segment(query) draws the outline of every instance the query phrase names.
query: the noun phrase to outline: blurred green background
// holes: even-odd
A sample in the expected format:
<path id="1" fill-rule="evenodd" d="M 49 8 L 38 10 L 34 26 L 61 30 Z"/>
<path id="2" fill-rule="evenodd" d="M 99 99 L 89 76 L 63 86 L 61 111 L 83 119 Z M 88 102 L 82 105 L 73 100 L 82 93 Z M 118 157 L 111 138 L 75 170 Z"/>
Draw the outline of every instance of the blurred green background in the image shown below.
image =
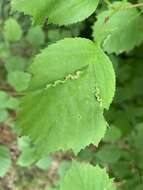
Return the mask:
<path id="1" fill-rule="evenodd" d="M 46 23 L 42 26 L 33 25 L 30 17 L 22 14 L 12 13 L 9 0 L 0 0 L 0 190 L 47 190 L 59 186 L 59 180 L 63 178 L 70 166 L 71 160 L 75 157 L 71 151 L 65 153 L 59 152 L 35 162 L 33 152 L 33 148 L 28 137 L 19 137 L 19 127 L 15 125 L 14 121 L 16 116 L 16 111 L 19 105 L 19 100 L 22 95 L 22 91 L 26 89 L 30 80 L 30 75 L 25 72 L 27 68 L 31 63 L 34 57 L 40 50 L 48 45 L 66 37 L 75 37 L 79 36 L 92 39 L 92 27 L 97 18 L 95 13 L 83 22 L 74 25 L 58 27 L 58 26 Z M 117 80 L 117 87 L 116 96 L 112 105 L 108 113 L 105 113 L 105 116 L 110 125 L 104 138 L 98 148 L 92 145 L 86 148 L 79 153 L 76 159 L 85 162 L 89 162 L 94 165 L 98 163 L 106 168 L 110 176 L 114 177 L 118 190 L 143 190 L 143 43 L 128 53 L 123 53 L 118 56 L 114 54 L 109 55 L 113 63 L 116 72 Z M 105 3 L 101 2 L 96 12 L 99 13 L 100 11 L 105 9 Z"/>

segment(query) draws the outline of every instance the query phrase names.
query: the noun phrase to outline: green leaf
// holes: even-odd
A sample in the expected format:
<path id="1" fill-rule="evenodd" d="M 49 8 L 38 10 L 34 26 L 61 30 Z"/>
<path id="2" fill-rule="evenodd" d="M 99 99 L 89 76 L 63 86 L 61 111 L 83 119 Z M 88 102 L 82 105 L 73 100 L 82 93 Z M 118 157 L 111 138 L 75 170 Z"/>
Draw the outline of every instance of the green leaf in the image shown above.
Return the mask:
<path id="1" fill-rule="evenodd" d="M 105 136 L 103 140 L 106 142 L 115 142 L 121 138 L 122 134 L 120 129 L 114 126 L 111 126 L 111 127 L 107 129 Z"/>
<path id="2" fill-rule="evenodd" d="M 26 148 L 28 149 L 23 150 L 19 157 L 18 157 L 17 161 L 17 165 L 24 167 L 27 167 L 31 165 L 36 161 L 37 157 L 35 157 L 35 149 L 33 148 L 34 149 L 30 148 Z"/>
<path id="3" fill-rule="evenodd" d="M 3 146 L 0 146 L 0 177 L 4 177 L 8 170 L 11 164 L 11 161 L 9 149 Z"/>
<path id="4" fill-rule="evenodd" d="M 6 121 L 9 115 L 7 111 L 5 110 L 0 110 L 0 124 Z"/>
<path id="5" fill-rule="evenodd" d="M 94 156 L 93 152 L 88 148 L 81 150 L 78 155 L 78 157 L 81 161 L 82 160 L 86 161 L 91 162 Z"/>
<path id="6" fill-rule="evenodd" d="M 59 166 L 58 173 L 60 177 L 60 180 L 64 178 L 67 173 L 68 169 L 69 170 L 71 166 L 71 161 L 62 161 Z"/>
<path id="7" fill-rule="evenodd" d="M 77 153 L 83 148 L 91 143 L 98 145 L 99 142 L 104 135 L 106 128 L 106 123 L 103 116 L 103 109 L 109 107 L 114 94 L 115 80 L 112 64 L 106 56 L 97 45 L 88 40 L 78 38 L 76 39 L 67 39 L 60 41 L 56 44 L 52 45 L 47 48 L 39 55 L 35 59 L 29 70 L 32 74 L 33 77 L 30 86 L 31 91 L 27 92 L 21 102 L 20 112 L 18 116 L 18 126 L 21 126 L 22 134 L 30 137 L 37 147 L 37 154 L 41 155 L 60 150 L 67 150 L 72 148 L 75 153 Z M 99 93 L 100 89 L 102 93 L 101 97 L 103 105 L 99 102 Z M 96 91 L 96 82 L 98 86 L 98 95 Z M 42 131 L 40 132 L 42 125 Z"/>
<path id="8" fill-rule="evenodd" d="M 75 161 L 72 164 L 71 168 L 65 177 L 62 181 L 60 186 L 60 190 L 76 190 L 74 189 L 83 190 L 95 190 L 93 189 L 100 190 L 104 190 L 102 189 L 111 190 L 116 190 L 116 188 L 113 184 L 113 180 L 111 179 L 109 179 L 109 177 L 106 172 L 105 169 L 102 169 L 98 166 L 94 167 L 88 164 L 81 164 Z"/>
<path id="9" fill-rule="evenodd" d="M 7 58 L 6 61 L 5 66 L 7 71 L 10 72 L 16 71 L 19 70 L 21 71 L 24 70 L 26 63 L 27 60 L 24 60 L 22 57 L 18 56 L 10 56 L 10 58 Z"/>
<path id="10" fill-rule="evenodd" d="M 116 2 L 111 6 L 110 5 L 109 10 L 103 11 L 98 15 L 97 20 L 94 25 L 93 28 L 93 36 L 95 40 L 101 42 L 103 48 L 106 52 L 119 54 L 125 51 L 128 52 L 134 48 L 135 46 L 139 46 L 143 41 L 143 34 L 142 36 L 143 30 L 143 20 L 139 12 L 136 8 L 130 9 L 125 8 L 133 4 L 126 2 Z"/>
<path id="11" fill-rule="evenodd" d="M 18 147 L 21 151 L 25 149 L 30 147 L 30 141 L 29 137 L 24 136 L 18 139 Z"/>
<path id="12" fill-rule="evenodd" d="M 110 165 L 111 169 L 114 174 L 114 175 L 116 178 L 124 180 L 126 178 L 128 179 L 129 178 L 133 175 L 129 166 L 130 164 L 130 162 L 123 159 L 124 160 L 119 161 L 121 160 L 117 161 L 119 162 L 113 163 Z"/>
<path id="13" fill-rule="evenodd" d="M 43 31 L 41 27 L 37 25 L 38 26 L 31 27 L 28 33 L 27 38 L 30 43 L 34 46 L 40 46 L 44 44 L 45 36 Z"/>
<path id="14" fill-rule="evenodd" d="M 52 83 L 60 79 L 64 79 L 64 77 L 77 71 L 78 70 L 82 69 L 93 62 L 92 61 L 96 56 L 97 46 L 91 41 L 86 39 L 78 38 L 66 38 L 66 39 L 58 41 L 58 42 L 48 46 L 48 48 L 45 48 L 40 54 L 35 57 L 34 61 L 30 67 L 29 72 L 33 75 L 32 80 L 30 85 L 30 89 L 45 88 L 48 83 Z"/>
<path id="15" fill-rule="evenodd" d="M 35 148 L 31 146 L 30 145 L 30 141 L 29 137 L 24 136 L 20 138 L 19 138 L 18 142 L 18 146 L 21 151 L 21 153 L 17 160 L 17 164 L 20 166 L 25 167 L 27 167 L 34 163 L 37 158 L 35 155 Z"/>
<path id="16" fill-rule="evenodd" d="M 11 86 L 17 91 L 19 92 L 25 90 L 27 88 L 31 77 L 30 77 L 29 73 L 26 73 L 22 71 L 16 71 L 8 73 L 8 81 Z"/>
<path id="17" fill-rule="evenodd" d="M 48 157 L 40 159 L 36 164 L 37 167 L 43 170 L 46 170 L 50 168 L 48 167 L 50 167 L 53 160 L 54 159 L 50 156 L 48 156 Z"/>
<path id="18" fill-rule="evenodd" d="M 21 1 L 17 0 L 12 0 L 12 6 L 13 10 L 17 10 L 23 12 L 24 12 L 24 14 L 32 15 L 37 23 L 43 23 L 46 18 L 48 18 L 48 20 L 51 24 L 52 23 L 60 25 L 65 25 L 75 23 L 83 20 L 91 15 L 95 10 L 98 4 L 99 0 L 71 0 L 73 1 L 65 0 L 60 0 L 56 1 L 50 0 L 43 0 L 42 2 L 38 0 L 30 0 L 32 1 L 26 0 Z"/>
<path id="19" fill-rule="evenodd" d="M 102 100 L 103 106 L 108 109 L 110 104 L 112 101 L 115 91 L 115 76 L 112 64 L 108 58 L 98 46 L 98 45 L 89 40 L 80 38 L 67 38 L 60 41 L 44 49 L 41 54 L 35 57 L 35 59 L 33 63 L 29 69 L 29 71 L 33 76 L 30 85 L 30 89 L 44 88 L 46 84 L 51 83 L 60 79 L 64 79 L 64 77 L 77 71 L 77 70 L 81 70 L 90 65 L 89 71 L 93 77 L 95 81 L 95 85 L 98 90 Z"/>
<path id="20" fill-rule="evenodd" d="M 106 127 L 106 124 L 102 115 L 101 109 L 95 99 L 94 94 L 90 91 L 89 86 L 88 79 L 85 74 L 85 77 L 83 77 L 79 80 L 74 81 L 68 81 L 65 85 L 60 85 L 55 88 L 52 87 L 50 88 L 32 92 L 27 94 L 23 99 L 21 103 L 21 110 L 18 121 L 18 125 L 22 127 L 23 134 L 30 136 L 33 141 L 37 146 L 39 154 L 44 154 L 59 150 L 66 150 L 72 148 L 77 152 L 86 145 L 92 142 L 97 145 L 101 139 L 104 135 Z M 39 133 L 41 127 L 42 125 L 42 131 Z"/>
<path id="21" fill-rule="evenodd" d="M 110 164 L 115 163 L 120 159 L 122 153 L 120 149 L 116 146 L 111 144 L 112 145 L 105 145 L 102 147 L 101 148 L 96 154 L 96 156 L 101 162 Z"/>
<path id="22" fill-rule="evenodd" d="M 26 167 L 30 166 L 35 162 L 37 167 L 41 169 L 46 170 L 48 169 L 53 160 L 51 156 L 47 157 L 41 159 L 36 163 L 37 158 L 35 154 L 35 147 L 31 145 L 31 143 L 29 137 L 25 136 L 24 136 L 18 139 L 18 147 L 21 152 L 21 153 L 17 160 L 17 165 L 24 167 Z"/>
<path id="23" fill-rule="evenodd" d="M 134 147 L 135 147 L 140 150 L 142 150 L 142 146 L 143 132 L 143 123 L 139 123 L 136 127 L 136 129 L 135 127 L 136 131 L 133 131 L 131 135 L 131 140 L 130 138 L 131 142 L 132 144 L 133 142 Z"/>
<path id="24" fill-rule="evenodd" d="M 6 20 L 4 27 L 4 35 L 7 40 L 11 42 L 15 42 L 21 39 L 22 33 L 21 27 L 20 26 L 15 19 L 11 18 L 7 19 L 9 20 Z"/>
<path id="25" fill-rule="evenodd" d="M 7 108 L 9 109 L 13 109 L 13 110 L 18 108 L 19 104 L 19 100 L 18 99 L 13 97 L 9 97 L 8 101 L 7 102 Z"/>
<path id="26" fill-rule="evenodd" d="M 3 109 L 1 110 L 6 109 L 16 109 L 18 107 L 19 103 L 18 99 L 14 98 L 15 97 L 10 97 L 6 92 L 2 91 L 0 91 L 0 110 Z"/>
<path id="27" fill-rule="evenodd" d="M 108 58 L 103 52 L 102 49 L 98 48 L 97 48 L 95 52 L 96 52 L 95 57 L 96 55 L 96 62 L 94 67 L 95 71 L 94 73 L 95 77 L 96 88 L 97 92 L 96 95 L 99 100 L 101 99 L 101 103 L 104 108 L 109 109 L 110 104 L 112 101 L 114 96 L 115 90 L 115 76 L 112 64 L 110 60 Z"/>
<path id="28" fill-rule="evenodd" d="M 57 41 L 65 38 L 72 37 L 72 33 L 71 30 L 68 29 L 70 28 L 63 30 L 64 29 L 60 30 L 58 28 L 56 29 L 52 29 L 48 31 L 48 41 L 49 39 L 50 43 L 53 43 Z"/>
<path id="29" fill-rule="evenodd" d="M 7 108 L 7 104 L 9 97 L 7 93 L 3 91 L 0 91 L 0 109 L 4 109 Z"/>

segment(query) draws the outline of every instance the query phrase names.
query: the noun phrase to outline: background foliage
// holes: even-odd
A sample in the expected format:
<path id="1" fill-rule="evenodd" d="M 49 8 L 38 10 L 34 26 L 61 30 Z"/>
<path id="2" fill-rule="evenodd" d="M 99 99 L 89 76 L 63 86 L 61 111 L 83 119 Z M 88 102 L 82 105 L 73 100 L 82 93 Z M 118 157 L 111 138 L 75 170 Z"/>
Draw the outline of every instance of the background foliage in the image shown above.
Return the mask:
<path id="1" fill-rule="evenodd" d="M 143 25 L 142 4 L 136 8 L 132 5 L 140 2 L 136 1 L 124 2 L 116 2 L 100 1 L 98 7 L 95 12 L 98 2 L 92 0 L 90 6 L 86 11 L 82 3 L 79 8 L 82 12 L 82 18 L 74 12 L 74 17 L 67 12 L 64 12 L 68 10 L 70 5 L 68 0 L 64 2 L 65 9 L 63 12 L 68 15 L 68 23 L 72 23 L 86 19 L 75 24 L 63 26 L 67 21 L 64 16 L 60 18 L 58 15 L 61 4 L 56 7 L 55 15 L 53 15 L 53 8 L 49 10 L 50 14 L 46 15 L 47 11 L 43 12 L 42 18 L 37 11 L 33 15 L 36 20 L 36 24 L 32 25 L 31 17 L 11 10 L 11 2 L 8 0 L 0 0 L 0 178 L 0 190 L 25 190 L 36 190 L 58 189 L 61 180 L 61 190 L 67 190 L 67 184 L 69 184 L 69 177 L 78 172 L 75 171 L 81 167 L 83 178 L 86 170 L 86 165 L 82 167 L 76 162 L 71 164 L 72 158 L 82 162 L 88 162 L 95 166 L 96 174 L 107 180 L 106 187 L 109 182 L 108 177 L 104 170 L 98 168 L 97 163 L 102 167 L 105 167 L 109 174 L 110 178 L 115 178 L 114 183 L 118 190 L 128 190 L 130 189 L 139 190 L 143 189 L 143 112 L 143 92 L 142 87 L 143 81 L 143 77 L 142 73 L 143 69 L 143 44 Z M 112 104 L 108 112 L 106 110 L 104 115 L 109 124 L 109 126 L 104 137 L 98 147 L 91 144 L 82 150 L 75 156 L 72 151 L 63 152 L 59 151 L 49 156 L 44 156 L 42 159 L 35 156 L 35 147 L 28 136 L 18 137 L 21 132 L 19 124 L 14 122 L 19 105 L 19 101 L 29 85 L 32 76 L 26 72 L 28 67 L 31 65 L 36 55 L 40 53 L 42 49 L 50 45 L 51 49 L 53 43 L 68 37 L 82 37 L 99 42 L 113 64 L 117 79 L 116 90 L 116 94 Z M 13 9 L 17 9 L 20 5 L 21 10 L 29 14 L 33 13 L 29 6 L 29 10 L 25 10 L 25 5 L 15 4 L 19 1 L 13 0 Z M 74 63 L 75 53 L 80 54 L 82 50 L 83 44 L 78 50 L 74 49 L 73 57 L 68 59 Z M 50 24 L 43 20 L 49 16 Z M 90 166 L 90 175 L 92 180 L 92 166 Z M 86 57 L 81 57 L 82 61 L 86 63 Z M 66 179 L 65 176 L 70 167 L 71 169 Z M 54 48 L 53 52 L 57 53 L 56 58 L 60 56 Z M 67 42 L 66 50 L 72 42 Z M 33 7 L 33 1 L 29 1 Z M 70 189 L 76 189 L 72 185 Z M 105 186 L 99 186 L 102 190 Z M 54 140 L 58 142 L 55 135 Z M 62 25 L 60 27 L 54 24 Z M 49 54 L 49 60 L 52 59 Z M 112 88 L 110 84 L 108 88 Z M 103 94 L 107 94 L 106 90 Z M 57 101 L 60 100 L 57 96 Z M 24 104 L 28 106 L 31 104 Z"/>

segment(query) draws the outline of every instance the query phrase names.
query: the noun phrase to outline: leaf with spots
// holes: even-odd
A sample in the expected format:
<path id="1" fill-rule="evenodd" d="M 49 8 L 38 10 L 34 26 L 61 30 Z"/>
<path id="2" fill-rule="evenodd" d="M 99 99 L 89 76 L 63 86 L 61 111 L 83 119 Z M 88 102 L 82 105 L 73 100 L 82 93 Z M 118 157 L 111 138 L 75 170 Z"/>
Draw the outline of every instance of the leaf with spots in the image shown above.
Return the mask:
<path id="1" fill-rule="evenodd" d="M 83 148 L 91 143 L 98 145 L 106 130 L 106 122 L 103 116 L 103 112 L 104 108 L 108 108 L 114 95 L 115 81 L 114 73 L 111 62 L 98 46 L 89 40 L 79 38 L 73 39 L 69 39 L 62 40 L 55 44 L 51 45 L 42 51 L 39 55 L 35 57 L 33 64 L 30 66 L 29 71 L 32 75 L 32 79 L 30 83 L 29 90 L 27 91 L 22 99 L 20 109 L 17 120 L 18 125 L 21 126 L 23 135 L 29 136 L 36 146 L 36 154 L 40 156 L 45 155 L 60 150 L 67 150 L 72 149 L 76 154 Z M 99 92 L 101 98 L 102 104 L 98 100 L 96 96 L 96 86 L 98 86 Z"/>

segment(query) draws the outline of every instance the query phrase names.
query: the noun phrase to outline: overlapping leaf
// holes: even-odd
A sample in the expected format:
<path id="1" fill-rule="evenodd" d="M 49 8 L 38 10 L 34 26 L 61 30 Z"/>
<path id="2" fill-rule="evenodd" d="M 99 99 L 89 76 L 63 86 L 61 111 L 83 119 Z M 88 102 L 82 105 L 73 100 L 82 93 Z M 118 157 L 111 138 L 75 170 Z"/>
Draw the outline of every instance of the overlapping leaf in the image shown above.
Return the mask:
<path id="1" fill-rule="evenodd" d="M 25 90 L 27 87 L 30 80 L 30 76 L 29 74 L 22 71 L 16 71 L 8 73 L 8 77 L 7 79 L 9 83 L 15 90 L 20 92 L 21 91 Z"/>
<path id="2" fill-rule="evenodd" d="M 70 38 L 58 42 L 57 44 L 51 45 L 47 48 L 39 55 L 35 59 L 29 70 L 33 76 L 29 89 L 30 89 L 22 100 L 21 105 L 21 109 L 18 118 L 18 125 L 21 126 L 24 135 L 29 135 L 32 140 L 37 146 L 37 155 L 44 155 L 59 150 L 64 150 L 73 149 L 75 153 L 79 152 L 82 148 L 91 143 L 98 145 L 99 142 L 104 135 L 106 128 L 106 123 L 103 116 L 103 109 L 108 108 L 114 95 L 115 81 L 114 73 L 111 62 L 109 60 L 96 44 L 88 40 L 79 38 L 75 39 L 70 39 Z"/>
<path id="3" fill-rule="evenodd" d="M 52 23 L 62 25 L 70 24 L 73 23 L 83 20 L 92 14 L 95 10 L 98 4 L 99 0 L 71 0 L 73 1 L 65 0 L 41 0 L 43 1 L 35 0 L 22 0 L 24 1 L 16 0 L 12 0 L 12 6 L 14 10 L 16 10 L 24 12 L 26 14 L 33 16 L 36 22 L 41 23 L 47 18 L 48 18 L 49 22 Z"/>
<path id="4" fill-rule="evenodd" d="M 36 89 L 45 87 L 47 83 L 48 84 L 63 78 L 69 74 L 75 73 L 76 71 L 85 69 L 90 64 L 88 71 L 95 81 L 94 86 L 99 89 L 102 101 L 103 107 L 108 108 L 113 99 L 115 88 L 115 77 L 113 68 L 112 64 L 108 58 L 98 46 L 98 45 L 89 40 L 80 38 L 67 38 L 56 43 L 43 50 L 42 53 L 37 56 L 36 57 L 33 63 L 29 69 L 29 71 L 33 76 L 29 89 Z"/>
<path id="5" fill-rule="evenodd" d="M 95 40 L 101 42 L 103 49 L 109 53 L 114 53 L 119 54 L 125 51 L 127 52 L 131 50 L 136 46 L 140 45 L 143 41 L 143 34 L 142 36 L 143 30 L 143 19 L 140 14 L 138 10 L 135 8 L 132 9 L 126 8 L 131 6 L 131 4 L 126 2 L 115 2 L 107 11 L 103 11 L 99 14 L 97 18 L 97 22 L 95 22 L 93 29 L 93 35 Z"/>
<path id="6" fill-rule="evenodd" d="M 102 189 L 111 190 L 116 190 L 116 188 L 114 184 L 112 179 L 110 179 L 105 170 L 100 168 L 99 166 L 94 167 L 90 165 L 83 164 L 79 164 L 79 163 L 74 161 L 70 170 L 64 179 L 61 183 L 60 190 L 72 190 L 76 189 L 81 190 L 104 190 Z"/>

